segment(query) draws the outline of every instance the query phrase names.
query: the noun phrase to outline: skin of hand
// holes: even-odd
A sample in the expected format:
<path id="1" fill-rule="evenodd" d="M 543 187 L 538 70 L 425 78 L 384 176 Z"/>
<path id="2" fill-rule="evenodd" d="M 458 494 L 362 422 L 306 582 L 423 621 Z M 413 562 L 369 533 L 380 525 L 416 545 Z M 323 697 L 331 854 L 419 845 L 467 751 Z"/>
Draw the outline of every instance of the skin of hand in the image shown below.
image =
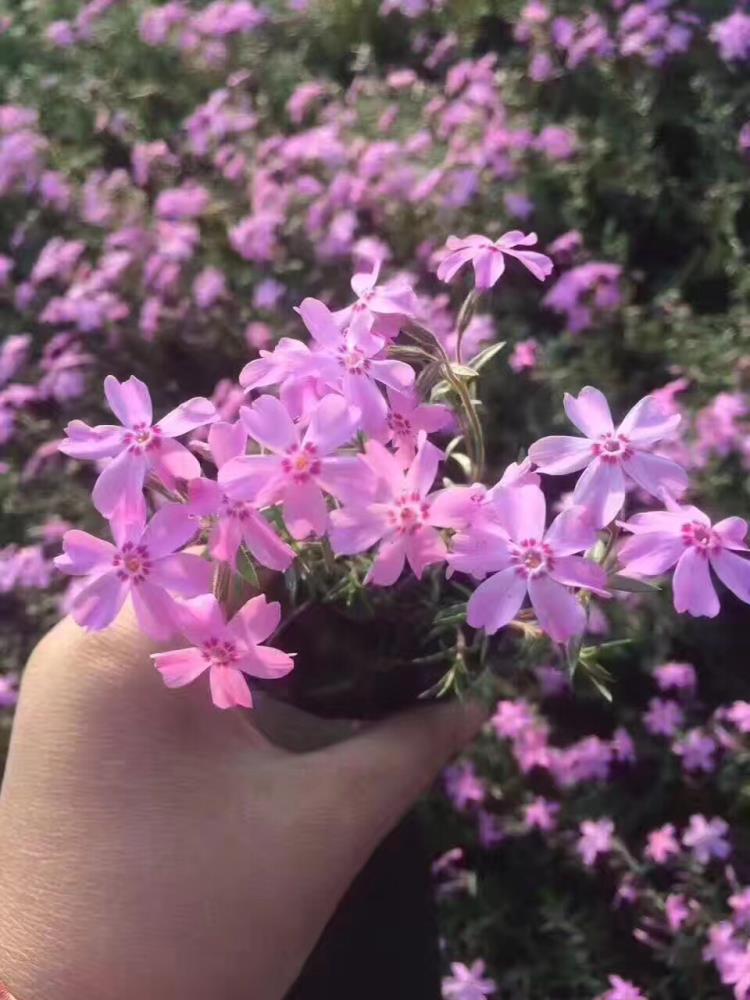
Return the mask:
<path id="1" fill-rule="evenodd" d="M 140 634 L 128 608 L 107 632 L 88 635 L 66 618 L 37 645 L 25 673 L 0 800 L 0 977 L 19 1000 L 199 1000 L 279 1000 L 292 984 L 344 891 L 377 845 L 448 761 L 481 727 L 488 714 L 478 702 L 463 701 L 418 708 L 356 730 L 341 741 L 324 747 L 311 718 L 267 701 L 254 712 L 213 708 L 205 676 L 183 690 L 167 690 L 148 656 L 158 647 Z"/>

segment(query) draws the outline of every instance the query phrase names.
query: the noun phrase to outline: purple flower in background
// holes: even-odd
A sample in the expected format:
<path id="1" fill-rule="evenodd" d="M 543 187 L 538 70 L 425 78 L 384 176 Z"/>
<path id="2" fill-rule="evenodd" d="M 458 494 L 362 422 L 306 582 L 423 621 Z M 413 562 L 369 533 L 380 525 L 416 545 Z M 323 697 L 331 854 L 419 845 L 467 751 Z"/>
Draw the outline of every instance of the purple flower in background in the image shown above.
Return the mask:
<path id="1" fill-rule="evenodd" d="M 689 825 L 682 837 L 682 842 L 684 846 L 690 849 L 694 858 L 699 864 L 707 865 L 713 858 L 724 860 L 730 855 L 731 849 L 726 839 L 729 829 L 728 824 L 721 817 L 714 817 L 709 820 L 701 814 L 696 814 L 690 817 Z"/>
<path id="2" fill-rule="evenodd" d="M 613 848 L 614 825 L 613 821 L 609 819 L 595 820 L 584 820 L 580 825 L 580 837 L 576 848 L 586 866 L 591 867 L 595 864 L 598 858 L 609 853 Z"/>
<path id="3" fill-rule="evenodd" d="M 496 991 L 496 983 L 485 976 L 485 963 L 481 960 L 477 960 L 470 966 L 455 962 L 450 964 L 451 976 L 442 980 L 442 995 L 445 1000 L 483 1000 Z"/>
<path id="4" fill-rule="evenodd" d="M 684 713 L 679 704 L 675 701 L 657 698 L 653 698 L 649 700 L 648 710 L 643 717 L 644 724 L 649 733 L 669 737 L 673 736 L 684 721 Z"/>
<path id="5" fill-rule="evenodd" d="M 632 982 L 628 981 L 617 975 L 609 975 L 609 980 L 610 988 L 598 997 L 595 1000 L 648 1000 L 645 994 L 640 991 Z"/>
<path id="6" fill-rule="evenodd" d="M 472 763 L 462 763 L 448 766 L 443 773 L 446 793 L 457 810 L 463 811 L 472 805 L 477 805 L 483 802 L 486 796 L 486 789 L 482 780 L 477 774 Z"/>
<path id="7" fill-rule="evenodd" d="M 718 47 L 721 58 L 727 62 L 744 60 L 750 57 L 750 14 L 738 8 L 732 14 L 722 20 L 715 22 L 710 29 L 709 35 Z"/>
<path id="8" fill-rule="evenodd" d="M 681 848 L 676 833 L 674 825 L 670 823 L 650 832 L 647 837 L 647 842 L 644 852 L 647 857 L 657 864 L 664 864 L 672 857 L 680 854 Z"/>

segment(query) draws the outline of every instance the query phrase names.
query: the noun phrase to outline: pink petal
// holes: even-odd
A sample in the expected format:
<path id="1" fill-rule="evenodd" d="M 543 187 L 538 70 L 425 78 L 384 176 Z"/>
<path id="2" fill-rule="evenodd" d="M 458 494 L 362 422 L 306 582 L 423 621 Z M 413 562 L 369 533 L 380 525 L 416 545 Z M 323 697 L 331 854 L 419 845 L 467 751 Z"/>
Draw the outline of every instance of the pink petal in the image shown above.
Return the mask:
<path id="1" fill-rule="evenodd" d="M 652 511 L 636 514 L 627 521 L 621 524 L 624 529 L 639 534 L 656 532 L 672 534 L 680 538 L 682 523 L 692 519 L 681 511 Z"/>
<path id="2" fill-rule="evenodd" d="M 342 395 L 330 394 L 323 397 L 314 409 L 308 428 L 304 436 L 304 443 L 310 443 L 316 446 L 321 454 L 327 455 L 350 441 L 355 434 L 359 423 L 359 412 L 351 406 Z"/>
<path id="3" fill-rule="evenodd" d="M 360 553 L 368 549 L 380 539 L 386 531 L 387 521 L 384 511 L 368 507 L 348 506 L 331 512 L 331 527 L 329 531 L 329 538 L 335 555 L 348 555 Z"/>
<path id="4" fill-rule="evenodd" d="M 521 607 L 527 590 L 527 582 L 517 571 L 515 567 L 509 567 L 491 576 L 477 587 L 469 600 L 467 608 L 467 622 L 471 627 L 484 629 L 488 634 L 493 634 L 512 620 Z"/>
<path id="5" fill-rule="evenodd" d="M 574 503 L 587 509 L 596 527 L 605 527 L 617 516 L 623 505 L 625 497 L 625 482 L 623 473 L 619 464 L 604 461 L 596 457 L 582 474 L 576 485 L 573 495 Z"/>
<path id="6" fill-rule="evenodd" d="M 303 300 L 300 306 L 296 309 L 313 338 L 320 344 L 330 349 L 334 349 L 342 345 L 342 334 L 335 321 L 333 315 L 324 303 L 316 299 L 309 297 Z"/>
<path id="7" fill-rule="evenodd" d="M 370 371 L 374 379 L 393 389 L 404 390 L 413 385 L 415 378 L 415 371 L 409 364 L 395 360 L 372 360 L 369 364 Z"/>
<path id="8" fill-rule="evenodd" d="M 224 516 L 215 524 L 211 532 L 209 543 L 211 553 L 216 560 L 228 563 L 234 568 L 236 564 L 236 556 L 243 539 L 243 526 L 237 517 Z"/>
<path id="9" fill-rule="evenodd" d="M 505 250 L 511 249 L 518 246 L 535 246 L 538 240 L 537 234 L 533 232 L 526 234 L 519 230 L 505 232 L 494 244 L 499 248 Z"/>
<path id="10" fill-rule="evenodd" d="M 425 497 L 434 482 L 440 462 L 443 456 L 440 450 L 428 441 L 425 434 L 421 431 L 419 444 L 416 455 L 405 476 L 405 486 L 408 492 L 417 493 L 421 498 Z"/>
<path id="11" fill-rule="evenodd" d="M 471 486 L 452 486 L 441 490 L 433 495 L 430 499 L 430 509 L 429 518 L 431 523 L 439 527 L 458 529 L 464 528 L 473 523 L 481 511 L 483 504 L 477 502 L 474 498 L 478 495 L 484 497 L 487 492 L 478 484 Z"/>
<path id="12" fill-rule="evenodd" d="M 153 471 L 164 485 L 173 490 L 177 480 L 189 481 L 199 477 L 201 473 L 201 467 L 195 455 L 179 442 L 170 438 L 162 438 L 157 448 L 148 453 Z"/>
<path id="13" fill-rule="evenodd" d="M 211 425 L 208 434 L 208 443 L 217 468 L 221 468 L 227 461 L 245 453 L 247 440 L 247 433 L 241 422 L 232 423 L 220 421 Z"/>
<path id="14" fill-rule="evenodd" d="M 90 631 L 104 630 L 116 617 L 123 605 L 129 589 L 129 581 L 120 579 L 116 572 L 108 572 L 95 578 L 76 594 L 71 607 L 71 615 L 78 625 Z"/>
<path id="15" fill-rule="evenodd" d="M 370 273 L 364 272 L 359 272 L 353 275 L 351 279 L 351 287 L 358 299 L 362 298 L 373 289 L 378 279 L 380 267 L 380 262 L 376 261 L 373 269 Z"/>
<path id="16" fill-rule="evenodd" d="M 635 535 L 626 541 L 619 550 L 618 557 L 624 575 L 633 576 L 660 576 L 675 564 L 685 549 L 681 536 L 662 532 L 651 532 Z"/>
<path id="17" fill-rule="evenodd" d="M 291 547 L 284 542 L 263 516 L 254 512 L 249 512 L 249 516 L 241 522 L 242 536 L 247 547 L 255 559 L 262 565 L 270 569 L 283 572 L 290 566 L 295 556 L 294 552 Z"/>
<path id="18" fill-rule="evenodd" d="M 156 425 L 162 432 L 164 436 L 171 438 L 178 437 L 215 420 L 217 415 L 216 408 L 211 401 L 203 397 L 194 397 L 181 404 L 161 419 Z"/>
<path id="19" fill-rule="evenodd" d="M 360 412 L 362 428 L 369 434 L 376 434 L 385 426 L 388 410 L 385 398 L 377 387 L 376 383 L 365 374 L 346 372 L 343 379 L 342 386 L 344 394 L 349 403 Z"/>
<path id="20" fill-rule="evenodd" d="M 227 667 L 212 666 L 209 673 L 211 694 L 215 706 L 222 709 L 237 707 L 252 708 L 252 699 L 250 690 L 240 670 Z"/>
<path id="21" fill-rule="evenodd" d="M 73 529 L 66 532 L 63 539 L 64 556 L 59 557 L 54 561 L 59 568 L 72 575 L 82 575 L 111 565 L 116 549 L 112 544 L 80 530 Z M 58 560 L 65 560 L 64 567 Z"/>
<path id="22" fill-rule="evenodd" d="M 722 582 L 743 602 L 750 604 L 750 559 L 744 558 L 731 551 L 723 550 L 715 554 L 711 554 L 710 563 Z"/>
<path id="23" fill-rule="evenodd" d="M 517 259 L 523 266 L 527 268 L 534 277 L 541 281 L 545 280 L 552 272 L 554 266 L 552 260 L 546 255 L 533 251 L 520 251 L 505 249 L 505 253 Z"/>
<path id="24" fill-rule="evenodd" d="M 446 255 L 439 264 L 436 271 L 436 275 L 438 279 L 446 283 L 450 282 L 457 272 L 467 263 L 471 261 L 475 253 L 475 248 L 471 246 L 458 249 Z"/>
<path id="25" fill-rule="evenodd" d="M 191 514 L 198 516 L 208 516 L 216 513 L 222 501 L 222 492 L 216 481 L 201 477 L 193 479 L 188 484 L 188 508 Z"/>
<path id="26" fill-rule="evenodd" d="M 546 507 L 544 495 L 538 487 L 531 485 L 504 490 L 497 496 L 494 506 L 498 522 L 514 541 L 532 539 L 541 540 L 545 530 Z"/>
<path id="27" fill-rule="evenodd" d="M 681 423 L 681 417 L 680 413 L 670 414 L 666 413 L 663 407 L 654 396 L 647 396 L 642 399 L 630 410 L 621 423 L 618 429 L 618 433 L 623 435 L 639 445 L 651 444 L 673 433 Z"/>
<path id="28" fill-rule="evenodd" d="M 275 397 L 268 395 L 261 395 L 251 407 L 243 407 L 240 412 L 242 423 L 251 437 L 264 447 L 274 452 L 284 452 L 298 443 L 299 438 L 297 430 L 285 406 Z"/>
<path id="29" fill-rule="evenodd" d="M 172 597 L 160 586 L 148 580 L 131 588 L 131 595 L 134 609 L 138 623 L 142 631 L 151 638 L 159 641 L 169 639 L 177 632 L 178 612 L 176 603 Z"/>
<path id="30" fill-rule="evenodd" d="M 405 541 L 403 535 L 396 535 L 395 537 L 382 543 L 379 549 L 375 560 L 367 576 L 367 581 L 379 586 L 389 586 L 396 582 L 403 571 L 406 553 L 405 548 Z"/>
<path id="31" fill-rule="evenodd" d="M 739 517 L 730 517 L 718 522 L 714 525 L 714 530 L 719 537 L 726 548 L 747 551 L 747 546 L 745 541 L 748 529 L 748 525 L 746 521 Z"/>
<path id="32" fill-rule="evenodd" d="M 607 574 L 600 566 L 583 557 L 574 555 L 569 555 L 561 558 L 555 559 L 553 568 L 549 572 L 550 577 L 563 585 L 583 588 L 594 592 L 603 597 L 609 597 L 610 595 L 606 588 L 607 582 Z"/>
<path id="33" fill-rule="evenodd" d="M 149 522 L 140 541 L 148 547 L 151 559 L 159 559 L 183 547 L 196 533 L 199 527 L 194 517 L 190 517 L 190 511 L 187 505 L 172 503 L 167 503 L 156 512 Z"/>
<path id="34" fill-rule="evenodd" d="M 281 616 L 281 608 L 279 602 L 268 602 L 265 595 L 258 595 L 245 603 L 230 621 L 227 627 L 249 646 L 256 645 L 263 642 L 275 631 L 279 624 Z"/>
<path id="35" fill-rule="evenodd" d="M 144 508 L 142 492 L 146 469 L 146 463 L 143 456 L 124 451 L 110 462 L 100 474 L 95 484 L 92 494 L 94 506 L 104 517 L 111 518 L 117 509 L 127 519 L 136 519 L 140 516 Z"/>
<path id="36" fill-rule="evenodd" d="M 598 533 L 587 508 L 574 506 L 563 511 L 553 521 L 544 538 L 545 542 L 550 545 L 557 556 L 566 556 L 592 547 L 598 539 Z"/>
<path id="37" fill-rule="evenodd" d="M 477 578 L 482 578 L 489 573 L 506 569 L 511 563 L 511 556 L 507 536 L 496 531 L 492 532 L 481 528 L 455 534 L 452 540 L 452 551 L 449 557 L 449 564 L 454 571 L 467 573 Z"/>
<path id="38" fill-rule="evenodd" d="M 577 398 L 566 392 L 564 399 L 564 408 L 569 418 L 583 434 L 590 438 L 597 438 L 604 434 L 613 432 L 614 427 L 609 406 L 605 397 L 598 389 L 588 386 L 582 389 Z"/>
<path id="39" fill-rule="evenodd" d="M 218 483 L 229 499 L 254 501 L 262 490 L 266 494 L 273 484 L 281 482 L 280 473 L 281 473 L 280 460 L 276 456 L 248 455 L 229 460 L 218 472 Z"/>
<path id="40" fill-rule="evenodd" d="M 362 502 L 375 494 L 377 481 L 371 469 L 361 460 L 361 456 L 347 456 L 325 457 L 321 463 L 321 471 L 316 479 L 323 490 L 345 503 Z"/>
<path id="41" fill-rule="evenodd" d="M 152 421 L 152 407 L 149 390 L 143 382 L 134 376 L 121 383 L 113 376 L 109 374 L 104 381 L 104 388 L 106 397 L 111 409 L 123 425 L 130 428 L 137 424 L 142 424 L 150 428 Z"/>
<path id="42" fill-rule="evenodd" d="M 443 540 L 438 531 L 434 527 L 424 526 L 407 536 L 406 545 L 406 558 L 415 575 L 419 580 L 427 566 L 444 561 L 447 555 L 447 549 Z"/>
<path id="43" fill-rule="evenodd" d="M 189 553 L 177 553 L 163 558 L 154 563 L 148 579 L 160 588 L 190 598 L 207 593 L 211 590 L 213 575 L 213 568 L 211 563 L 197 554 Z"/>
<path id="44" fill-rule="evenodd" d="M 189 684 L 208 668 L 208 662 L 197 648 L 186 648 L 157 654 L 152 654 L 152 658 L 166 686 L 170 688 L 177 688 Z"/>
<path id="45" fill-rule="evenodd" d="M 392 454 L 379 442 L 370 439 L 365 446 L 365 454 L 362 460 L 372 471 L 377 478 L 386 486 L 388 494 L 395 496 L 399 495 L 404 488 L 404 476 L 399 464 Z"/>
<path id="46" fill-rule="evenodd" d="M 583 633 L 586 625 L 585 611 L 576 597 L 562 585 L 548 576 L 530 577 L 528 584 L 530 598 L 542 630 L 556 642 L 565 642 L 572 637 Z"/>
<path id="47" fill-rule="evenodd" d="M 226 630 L 223 611 L 212 593 L 204 593 L 177 606 L 178 622 L 180 631 L 193 643 L 198 647 L 211 638 L 222 638 Z"/>
<path id="48" fill-rule="evenodd" d="M 453 411 L 447 406 L 440 404 L 420 404 L 412 413 L 412 422 L 417 430 L 424 430 L 429 433 L 434 433 L 444 429 L 451 425 L 454 419 Z"/>
<path id="49" fill-rule="evenodd" d="M 311 535 L 320 536 L 324 534 L 328 523 L 328 513 L 324 497 L 316 483 L 309 481 L 302 484 L 288 483 L 284 494 L 283 515 L 287 529 L 294 539 L 300 540 Z"/>
<path id="50" fill-rule="evenodd" d="M 277 679 L 288 674 L 294 668 L 294 657 L 274 647 L 256 646 L 248 656 L 239 660 L 237 667 L 244 672 L 256 677 L 268 679 Z"/>
<path id="51" fill-rule="evenodd" d="M 502 254 L 490 246 L 475 253 L 473 261 L 476 288 L 481 291 L 490 290 L 505 270 L 505 262 Z"/>
<path id="52" fill-rule="evenodd" d="M 532 469 L 532 463 L 528 457 L 519 463 L 514 462 L 509 464 L 496 486 L 489 492 L 494 494 L 495 490 L 499 487 L 513 487 L 525 485 L 534 485 L 539 486 L 541 481 L 539 476 Z"/>
<path id="53" fill-rule="evenodd" d="M 67 439 L 61 441 L 58 447 L 59 451 L 73 458 L 84 460 L 95 460 L 113 456 L 120 452 L 124 446 L 124 440 L 125 432 L 122 427 L 115 425 L 100 425 L 92 428 L 80 420 L 73 420 L 66 427 Z"/>
<path id="54" fill-rule="evenodd" d="M 685 550 L 677 563 L 673 579 L 674 606 L 678 612 L 686 612 L 694 616 L 714 617 L 719 613 L 720 607 L 719 600 L 710 577 L 708 560 L 693 547 Z"/>
<path id="55" fill-rule="evenodd" d="M 684 469 L 676 463 L 660 456 L 641 451 L 636 451 L 623 460 L 623 467 L 626 473 L 644 490 L 654 496 L 661 497 L 664 490 L 673 496 L 678 496 L 686 490 L 688 485 L 688 476 Z"/>
<path id="56" fill-rule="evenodd" d="M 548 436 L 534 443 L 529 449 L 529 459 L 544 472 L 553 475 L 564 475 L 575 472 L 585 467 L 594 457 L 591 442 L 585 438 L 578 438 L 567 436 Z"/>

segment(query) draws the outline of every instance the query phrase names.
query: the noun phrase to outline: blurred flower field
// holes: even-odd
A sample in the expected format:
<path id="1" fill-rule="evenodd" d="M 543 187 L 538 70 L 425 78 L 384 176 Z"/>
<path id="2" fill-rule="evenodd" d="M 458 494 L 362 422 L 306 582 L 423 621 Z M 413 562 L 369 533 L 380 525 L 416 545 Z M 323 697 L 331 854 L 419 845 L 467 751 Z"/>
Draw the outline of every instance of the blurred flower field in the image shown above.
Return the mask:
<path id="1" fill-rule="evenodd" d="M 466 356 L 503 341 L 483 373 L 481 399 L 491 480 L 519 456 L 517 446 L 551 432 L 567 434 L 560 398 L 591 384 L 604 391 L 618 419 L 647 392 L 684 419 L 659 452 L 690 469 L 694 503 L 713 517 L 750 513 L 750 8 L 705 0 L 576 3 L 551 0 L 217 0 L 213 3 L 19 0 L 0 8 L 0 749 L 4 753 L 22 667 L 37 638 L 71 603 L 68 581 L 52 565 L 67 527 L 102 531 L 90 502 L 93 468 L 58 451 L 64 426 L 75 417 L 96 425 L 109 420 L 101 388 L 106 374 L 146 381 L 160 415 L 189 396 L 206 395 L 230 422 L 245 399 L 236 372 L 280 339 L 304 333 L 294 307 L 311 295 L 341 309 L 351 302 L 350 276 L 380 266 L 382 279 L 404 279 L 418 292 L 418 316 L 455 358 L 458 310 L 471 284 L 466 270 L 447 286 L 436 275 L 447 236 L 534 230 L 556 267 L 543 286 L 512 265 L 491 295 L 482 296 L 462 338 Z M 750 752 L 749 609 L 722 586 L 717 618 L 676 618 L 669 583 L 654 594 L 633 593 L 589 622 L 601 651 L 591 670 L 571 676 L 551 643 L 530 642 L 508 663 L 495 715 L 471 753 L 447 770 L 443 787 L 427 803 L 443 941 L 445 997 L 463 1000 L 492 996 L 536 1000 L 750 998 Z M 555 479 L 555 506 L 564 509 L 573 480 Z"/>

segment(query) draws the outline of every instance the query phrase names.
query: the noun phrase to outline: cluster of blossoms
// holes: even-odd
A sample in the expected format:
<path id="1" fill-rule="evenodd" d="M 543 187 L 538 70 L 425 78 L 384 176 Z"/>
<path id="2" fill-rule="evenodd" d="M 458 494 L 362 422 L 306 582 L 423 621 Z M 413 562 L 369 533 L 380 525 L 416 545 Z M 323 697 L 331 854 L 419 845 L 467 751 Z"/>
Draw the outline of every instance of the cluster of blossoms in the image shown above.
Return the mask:
<path id="1" fill-rule="evenodd" d="M 750 603 L 750 561 L 743 556 L 747 524 L 737 517 L 712 524 L 703 512 L 679 502 L 689 483 L 682 467 L 653 450 L 679 424 L 680 415 L 666 413 L 652 396 L 639 401 L 616 427 L 603 394 L 590 386 L 565 399 L 565 411 L 583 437 L 546 437 L 531 445 L 527 461 L 510 466 L 492 486 L 437 481 L 444 452 L 430 439 L 477 417 L 470 396 L 467 414 L 458 407 L 468 389 L 434 336 L 421 328 L 424 367 L 436 370 L 456 410 L 420 396 L 416 368 L 395 356 L 399 334 L 407 337 L 415 322 L 416 293 L 401 281 L 379 283 L 379 267 L 352 277 L 355 301 L 335 314 L 321 301 L 307 297 L 297 309 L 312 343 L 286 338 L 245 366 L 238 381 L 249 395 L 235 422 L 221 421 L 211 401 L 194 397 L 155 422 L 148 388 L 137 378 L 105 380 L 105 397 L 120 423 L 92 427 L 78 419 L 70 423 L 60 450 L 74 459 L 104 461 L 92 492 L 94 506 L 110 523 L 114 544 L 73 529 L 65 534 L 58 569 L 85 579 L 70 605 L 74 619 L 89 630 L 108 627 L 130 593 L 142 629 L 159 639 L 185 633 L 194 646 L 155 657 L 167 685 L 186 684 L 208 667 L 216 705 L 252 704 L 239 671 L 261 677 L 281 676 L 292 668 L 291 658 L 261 643 L 278 623 L 280 608 L 258 611 L 254 601 L 227 624 L 212 593 L 212 561 L 182 550 L 205 534 L 209 559 L 236 572 L 240 555 L 270 570 L 286 571 L 308 540 L 326 538 L 336 558 L 370 556 L 362 584 L 386 588 L 397 583 L 407 566 L 417 579 L 439 565 L 479 582 L 467 602 L 466 624 L 491 635 L 521 617 L 527 596 L 539 630 L 560 645 L 584 635 L 593 598 L 610 598 L 610 579 L 617 567 L 626 578 L 660 576 L 675 565 L 674 607 L 695 615 L 717 615 L 719 607 L 711 570 L 740 598 Z M 513 259 L 542 281 L 552 272 L 552 260 L 533 249 L 537 236 L 513 230 L 494 242 L 485 236 L 450 237 L 437 267 L 437 277 L 449 282 L 469 262 L 477 279 L 472 297 L 495 286 Z M 549 525 L 541 477 L 581 473 L 569 504 Z M 628 489 L 635 489 L 666 507 L 620 520 Z M 196 454 L 176 439 L 210 424 L 201 454 L 216 467 L 215 477 L 207 475 Z M 164 502 L 149 520 L 144 488 L 157 487 Z M 618 548 L 615 542 L 619 529 L 633 535 Z"/>
<path id="2" fill-rule="evenodd" d="M 600 893 L 612 895 L 611 907 L 629 921 L 633 940 L 656 961 L 669 962 L 692 951 L 696 961 L 710 964 L 738 1000 L 750 997 L 750 893 L 732 859 L 736 832 L 722 816 L 696 810 L 680 821 L 665 821 L 661 803 L 653 815 L 658 825 L 639 825 L 635 836 L 626 798 L 636 770 L 660 788 L 664 798 L 676 794 L 683 803 L 709 803 L 711 771 L 721 771 L 725 781 L 734 773 L 747 773 L 750 704 L 741 700 L 708 712 L 698 698 L 698 673 L 690 663 L 665 662 L 650 672 L 663 705 L 672 704 L 675 721 L 666 730 L 654 725 L 654 702 L 606 739 L 591 735 L 560 749 L 551 742 L 555 707 L 572 694 L 567 674 L 552 666 L 536 667 L 527 699 L 501 700 L 476 750 L 445 772 L 445 788 L 455 810 L 475 827 L 480 855 L 473 859 L 471 849 L 451 848 L 433 864 L 438 899 L 447 907 L 477 896 L 479 873 L 471 870 L 485 852 L 520 850 L 529 838 L 562 856 L 566 865 L 582 866 L 590 880 L 598 880 Z M 475 990 L 494 988 L 480 959 L 471 966 L 453 963 L 451 977 L 445 980 L 445 997 L 475 979 Z M 597 1000 L 629 1000 L 647 995 L 627 978 L 615 974 Z M 618 813 L 591 816 L 592 790 L 605 784 L 620 792 L 610 798 Z M 697 732 L 710 743 L 710 761 L 702 751 L 692 764 L 683 751 Z M 674 755 L 682 756 L 683 776 L 673 768 Z M 524 776 L 523 785 L 513 780 L 514 770 Z"/>

